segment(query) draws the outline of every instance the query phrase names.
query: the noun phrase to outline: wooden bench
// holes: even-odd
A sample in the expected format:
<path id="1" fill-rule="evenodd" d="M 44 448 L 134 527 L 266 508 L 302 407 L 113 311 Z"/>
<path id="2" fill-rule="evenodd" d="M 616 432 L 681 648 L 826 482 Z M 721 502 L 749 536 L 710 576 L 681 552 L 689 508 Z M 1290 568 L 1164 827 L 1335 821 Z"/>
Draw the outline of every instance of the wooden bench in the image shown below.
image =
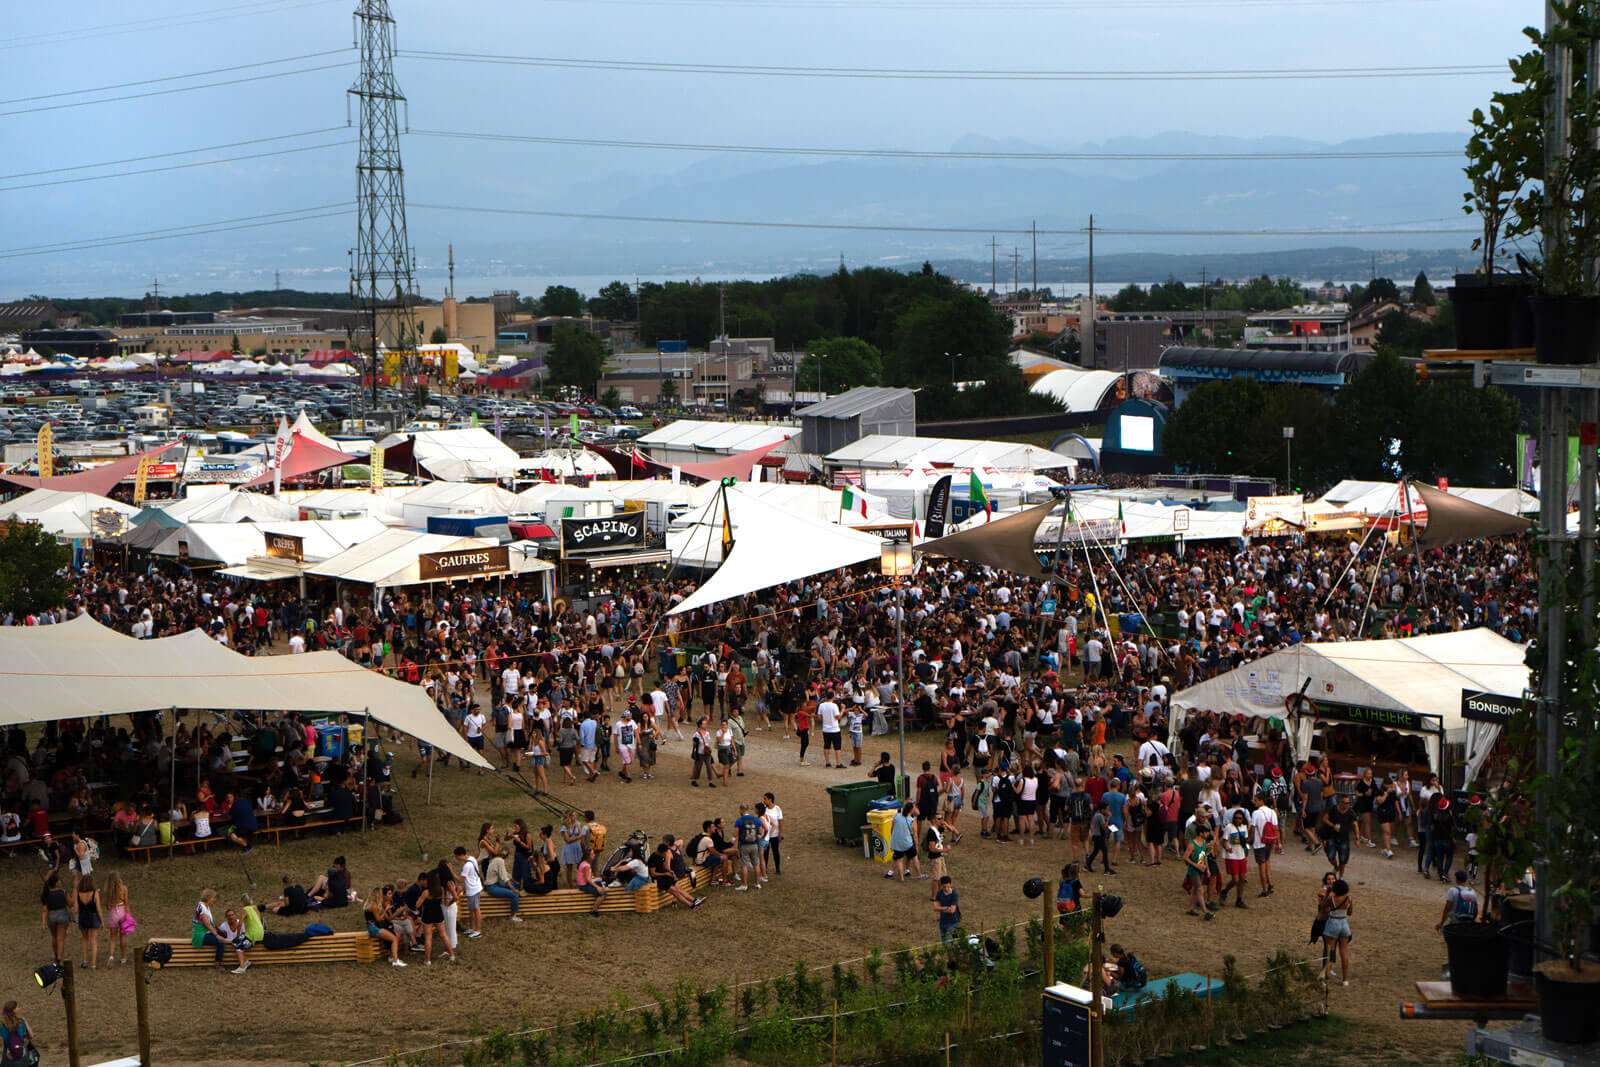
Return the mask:
<path id="1" fill-rule="evenodd" d="M 1168 987 L 1173 987 L 1190 992 L 1201 998 L 1214 999 L 1221 997 L 1224 992 L 1223 982 L 1193 973 L 1183 973 L 1156 980 L 1150 980 L 1146 986 L 1137 990 L 1118 992 L 1112 998 L 1112 1009 L 1118 1011 L 1131 1011 L 1143 1000 L 1163 998 Z"/>
<path id="2" fill-rule="evenodd" d="M 546 894 L 538 895 L 523 893 L 518 895 L 519 913 L 522 917 L 570 915 L 589 912 L 593 905 L 593 896 L 576 889 L 558 889 Z M 603 912 L 653 913 L 676 902 L 670 894 L 659 890 L 653 883 L 637 890 L 608 889 L 599 910 Z M 510 915 L 510 901 L 485 893 L 479 901 L 483 919 L 508 919 Z M 690 893 L 710 882 L 710 871 L 696 867 L 689 876 L 678 879 L 678 885 Z M 458 916 L 458 923 L 465 923 L 467 914 L 464 902 Z"/>
<path id="3" fill-rule="evenodd" d="M 252 965 L 334 963 L 346 962 L 365 963 L 376 962 L 387 955 L 387 948 L 383 943 L 368 936 L 365 932 L 356 933 L 350 932 L 313 937 L 292 949 L 270 950 L 259 944 L 247 951 L 246 957 Z M 150 942 L 172 946 L 172 956 L 166 967 L 200 967 L 215 965 L 215 948 L 207 946 L 194 947 L 188 939 L 168 938 L 153 938 Z M 236 956 L 231 946 L 224 946 L 222 963 L 230 969 L 235 965 Z"/>
<path id="4" fill-rule="evenodd" d="M 1498 997 L 1471 997 L 1454 994 L 1448 981 L 1419 981 L 1414 984 L 1421 1000 L 1401 1004 L 1400 1014 L 1403 1019 L 1420 1020 L 1471 1020 L 1483 1028 L 1490 1020 L 1517 1021 L 1537 1011 L 1537 999 L 1534 987 L 1528 983 L 1519 981 L 1508 982 L 1506 995 Z"/>
<path id="5" fill-rule="evenodd" d="M 170 843 L 161 843 L 145 846 L 131 845 L 123 846 L 122 851 L 132 858 L 143 858 L 147 864 L 155 854 L 163 852 L 170 857 L 175 849 L 189 848 L 203 851 L 217 845 L 230 843 L 226 834 L 218 833 L 205 838 L 176 840 Z"/>

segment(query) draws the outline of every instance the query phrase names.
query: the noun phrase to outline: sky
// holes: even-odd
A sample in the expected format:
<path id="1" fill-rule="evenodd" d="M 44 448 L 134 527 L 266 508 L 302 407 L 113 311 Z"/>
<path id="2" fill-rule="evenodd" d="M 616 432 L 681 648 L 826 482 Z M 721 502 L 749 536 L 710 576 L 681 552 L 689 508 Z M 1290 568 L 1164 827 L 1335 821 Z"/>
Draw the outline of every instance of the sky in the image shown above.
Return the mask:
<path id="1" fill-rule="evenodd" d="M 755 67 L 1104 72 L 1494 66 L 1525 47 L 1520 28 L 1543 17 L 1528 0 L 1012 0 L 393 0 L 401 56 L 395 62 L 411 129 L 624 141 L 946 150 L 977 137 L 1054 149 L 1185 131 L 1211 139 L 1283 137 L 1320 142 L 1465 130 L 1467 115 L 1507 82 L 1503 74 L 1313 80 L 935 80 L 787 77 L 539 66 L 490 62 L 485 55 Z M 356 74 L 350 0 L 174 0 L 131 7 L 115 0 L 81 0 L 69 5 L 12 4 L 0 50 L 0 219 L 0 299 L 44 291 L 68 297 L 134 289 L 131 278 L 163 274 L 181 288 L 210 279 L 257 280 L 280 268 L 300 287 L 344 289 L 350 215 L 152 242 L 136 239 L 153 231 L 349 205 L 355 188 L 345 92 Z M 585 230 L 524 217 L 468 218 L 420 204 L 471 205 L 576 212 L 612 211 L 657 178 L 693 169 L 727 175 L 815 160 L 606 147 L 490 143 L 410 134 L 404 141 L 412 240 L 429 275 L 440 269 L 443 243 L 459 232 L 458 260 L 489 276 L 494 258 L 519 240 L 536 248 L 519 265 L 531 270 L 565 262 L 561 242 L 583 242 Z M 241 155 L 252 159 L 101 180 L 69 180 Z M 254 145 L 95 167 L 87 165 L 248 141 Z M 824 200 L 857 218 L 863 209 L 843 187 Z M 475 58 L 448 62 L 406 55 L 407 51 L 463 52 Z M 192 74 L 199 76 L 84 94 L 80 90 Z M 1401 223 L 1378 198 L 1367 223 Z M 641 267 L 620 254 L 605 265 L 621 276 Z M 1459 204 L 1441 203 L 1438 218 L 1458 215 Z M 72 250 L 19 256 L 36 245 Z M 927 220 L 933 225 L 966 225 L 968 218 Z"/>

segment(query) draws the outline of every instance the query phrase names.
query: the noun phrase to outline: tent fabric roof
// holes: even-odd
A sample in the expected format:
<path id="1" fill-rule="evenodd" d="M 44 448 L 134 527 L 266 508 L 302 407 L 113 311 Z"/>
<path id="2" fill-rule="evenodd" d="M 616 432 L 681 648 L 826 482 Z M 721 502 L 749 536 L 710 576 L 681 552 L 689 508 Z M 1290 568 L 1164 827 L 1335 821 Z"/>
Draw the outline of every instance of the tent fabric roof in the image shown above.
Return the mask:
<path id="1" fill-rule="evenodd" d="M 282 464 L 281 480 L 291 479 L 332 467 L 360 462 L 360 458 L 320 444 L 296 431 L 292 434 L 290 449 Z M 275 478 L 270 468 L 247 483 L 245 487 L 256 487 L 272 484 Z"/>
<path id="2" fill-rule="evenodd" d="M 645 448 L 666 446 L 697 449 L 702 452 L 728 455 L 778 443 L 798 433 L 800 428 L 795 424 L 777 423 L 726 422 L 683 419 L 675 421 L 657 429 L 639 439 L 638 444 Z"/>
<path id="3" fill-rule="evenodd" d="M 684 474 L 710 481 L 718 481 L 726 477 L 734 477 L 748 481 L 753 467 L 761 463 L 764 457 L 785 442 L 786 438 L 762 446 L 722 458 L 699 463 L 679 465 L 679 470 Z"/>
<path id="4" fill-rule="evenodd" d="M 1056 369 L 1042 376 L 1031 386 L 1030 391 L 1035 394 L 1054 398 L 1062 404 L 1068 412 L 1077 413 L 1099 410 L 1108 395 L 1122 376 L 1116 372 L 1104 370 L 1087 370 L 1080 368 Z"/>
<path id="5" fill-rule="evenodd" d="M 1359 368 L 1360 358 L 1352 353 L 1337 353 L 1173 346 L 1166 349 L 1160 354 L 1158 365 L 1162 371 L 1175 367 L 1191 367 L 1267 371 L 1293 371 L 1303 373 L 1353 373 Z"/>
<path id="6" fill-rule="evenodd" d="M 393 434 L 378 443 L 386 451 L 385 467 L 403 471 L 404 450 L 399 446 L 409 445 L 409 464 L 428 475 L 437 479 L 452 481 L 490 480 L 514 475 L 521 460 L 516 452 L 483 427 L 415 432 L 411 434 Z M 397 449 L 395 462 L 391 463 L 386 450 Z"/>
<path id="7" fill-rule="evenodd" d="M 307 573 L 381 588 L 421 584 L 418 554 L 464 549 L 478 549 L 499 545 L 498 540 L 423 533 L 418 531 L 389 529 L 307 569 Z M 510 555 L 512 574 L 529 573 L 553 569 L 553 565 L 513 546 Z"/>
<path id="8" fill-rule="evenodd" d="M 292 432 L 297 434 L 326 448 L 338 450 L 339 445 L 323 433 L 311 422 L 303 408 L 299 413 L 291 428 Z"/>
<path id="9" fill-rule="evenodd" d="M 728 511 L 734 527 L 734 544 L 731 552 L 706 582 L 668 613 L 677 614 L 776 585 L 853 565 L 879 557 L 882 543 L 878 537 L 833 524 L 812 519 L 770 504 L 739 484 L 727 489 Z M 689 566 L 715 565 L 721 556 L 722 503 L 719 495 L 702 505 L 689 528 L 669 532 L 667 542 L 674 559 Z"/>
<path id="10" fill-rule="evenodd" d="M 1525 532 L 1531 526 L 1528 519 L 1476 503 L 1426 485 L 1409 482 L 1409 490 L 1420 497 L 1427 507 L 1427 521 L 1419 536 L 1419 542 L 1426 549 L 1485 537 L 1511 535 Z"/>
<path id="11" fill-rule="evenodd" d="M 105 497 L 125 477 L 134 473 L 145 456 L 156 457 L 175 447 L 178 442 L 171 442 L 161 447 L 98 466 L 75 474 L 55 476 L 47 478 L 12 474 L 0 472 L 0 479 L 27 488 L 89 493 Z"/>
<path id="12" fill-rule="evenodd" d="M 1036 531 L 1048 513 L 1059 505 L 1052 500 L 996 521 L 978 524 L 944 537 L 924 542 L 916 547 L 916 551 L 972 562 L 1047 581 L 1049 576 L 1039 562 L 1034 549 Z"/>
<path id="13" fill-rule="evenodd" d="M 492 484 L 485 483 L 438 481 L 415 488 L 399 499 L 398 504 L 403 520 L 409 525 L 424 526 L 429 515 L 466 512 L 484 515 L 502 515 L 516 512 L 520 507 L 517 495 Z"/>
<path id="14" fill-rule="evenodd" d="M 171 531 L 157 541 L 151 551 L 155 555 L 174 556 L 178 554 L 178 541 L 187 542 L 189 558 L 197 560 L 217 561 L 230 566 L 242 565 L 252 558 L 265 555 L 267 533 L 277 533 L 301 537 L 305 562 L 316 562 L 328 559 L 385 531 L 384 523 L 369 517 L 353 519 L 251 522 L 193 522 Z"/>
<path id="15" fill-rule="evenodd" d="M 826 463 L 847 469 L 854 468 L 901 469 L 920 456 L 928 462 L 948 467 L 969 467 L 979 454 L 992 466 L 1003 469 L 1041 470 L 1073 466 L 1078 460 L 1034 446 L 1005 442 L 870 434 L 825 456 Z"/>
<path id="16" fill-rule="evenodd" d="M 478 766 L 490 766 L 455 732 L 422 689 L 365 669 L 332 651 L 296 655 L 245 657 L 196 630 L 163 639 L 135 640 L 81 615 L 62 624 L 43 627 L 0 627 L 0 658 L 11 698 L 0 707 L 0 724 L 6 725 L 177 708 L 325 713 L 369 713 L 371 717 Z"/>
<path id="17" fill-rule="evenodd" d="M 285 521 L 299 519 L 299 510 L 297 506 L 264 494 L 239 492 L 231 489 L 225 492 L 205 494 L 193 493 L 181 500 L 160 503 L 140 513 L 140 522 L 151 512 L 159 512 L 180 524 L 187 522 Z"/>
<path id="18" fill-rule="evenodd" d="M 138 509 L 119 501 L 85 492 L 48 489 L 35 489 L 0 505 L 0 519 L 23 522 L 36 522 L 54 536 L 78 539 L 89 538 L 93 533 L 93 512 L 108 507 L 129 519 L 138 513 Z"/>

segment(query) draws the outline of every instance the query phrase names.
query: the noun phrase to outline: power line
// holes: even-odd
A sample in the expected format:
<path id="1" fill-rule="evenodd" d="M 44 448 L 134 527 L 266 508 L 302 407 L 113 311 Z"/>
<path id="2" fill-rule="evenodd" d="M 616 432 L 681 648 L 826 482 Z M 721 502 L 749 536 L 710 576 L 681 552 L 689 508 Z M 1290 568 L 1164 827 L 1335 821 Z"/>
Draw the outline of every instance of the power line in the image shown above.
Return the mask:
<path id="1" fill-rule="evenodd" d="M 1375 67 L 1154 71 L 1072 71 L 823 67 L 702 64 L 674 62 L 503 55 L 482 53 L 402 50 L 396 53 L 407 58 L 492 65 L 516 65 L 553 68 L 749 76 L 905 80 L 1022 81 L 1085 82 L 1335 80 L 1378 78 L 1418 78 L 1476 76 L 1505 73 L 1504 65 L 1459 65 L 1428 67 Z"/>
<path id="2" fill-rule="evenodd" d="M 0 250 L 0 259 L 15 258 L 196 236 L 212 233 L 305 221 L 347 214 L 354 209 L 348 204 L 333 204 L 189 225 L 55 243 L 27 246 Z"/>
<path id="3" fill-rule="evenodd" d="M 301 137 L 317 136 L 347 129 L 339 126 L 295 133 L 258 138 L 212 146 L 126 158 L 114 160 L 27 172 L 19 172 L 0 176 L 0 181 L 8 181 L 23 178 L 120 165 L 228 149 Z"/>
<path id="4" fill-rule="evenodd" d="M 553 2 L 673 8 L 722 7 L 758 9 L 780 9 L 791 12 L 815 9 L 932 10 L 975 12 L 985 17 L 994 10 L 1092 10 L 1113 14 L 1128 10 L 1214 8 L 1272 8 L 1378 6 L 1393 7 L 1408 0 L 1120 0 L 1111 4 L 1101 0 L 988 0 L 980 6 L 965 0 L 807 0 L 803 2 L 788 0 L 549 0 Z M 1409 0 L 1414 3 L 1434 3 L 1438 0 Z"/>
<path id="5" fill-rule="evenodd" d="M 0 186 L 0 193 L 30 189 L 82 183 L 187 169 L 244 161 L 250 161 L 335 147 L 345 147 L 355 142 L 350 137 L 340 141 L 314 145 L 290 147 L 272 151 L 250 153 L 245 155 L 203 160 L 103 174 L 66 178 L 9 186 Z"/>
<path id="6" fill-rule="evenodd" d="M 995 227 L 951 227 L 875 224 L 813 223 L 630 215 L 432 204 L 411 202 L 413 208 L 488 214 L 558 218 L 579 220 L 805 230 L 906 233 L 1009 235 L 1076 236 L 1086 233 L 1084 229 L 1056 230 Z M 1469 228 L 1447 229 L 1281 229 L 1233 230 L 1168 230 L 1103 228 L 1096 225 L 1094 233 L 1116 236 L 1234 236 L 1257 237 L 1301 236 L 1355 237 L 1360 236 L 1444 236 L 1475 235 L 1481 231 Z"/>
<path id="7" fill-rule="evenodd" d="M 237 5 L 219 13 L 212 9 L 167 15 L 69 30 L 60 30 L 20 37 L 9 36 L 5 44 L 0 44 L 0 51 L 22 48 L 33 48 L 65 43 L 76 44 L 90 39 L 170 29 L 180 26 L 200 24 L 264 14 L 272 14 L 343 1 L 339 0 L 307 0 L 287 4 L 282 0 L 258 0 L 258 2 Z"/>
<path id="8" fill-rule="evenodd" d="M 1461 150 L 1256 152 L 1212 153 L 1174 152 L 1049 152 L 943 151 L 701 144 L 555 137 L 414 129 L 409 132 L 417 136 L 498 142 L 635 149 L 804 156 L 935 159 L 940 160 L 1090 161 L 1233 161 L 1461 158 Z"/>
<path id="9" fill-rule="evenodd" d="M 187 74 L 173 75 L 81 89 L 4 100 L 0 100 L 0 105 L 24 103 L 78 95 L 84 95 L 166 82 L 179 81 L 225 73 L 318 58 L 349 51 L 346 47 L 279 59 L 240 64 Z"/>
<path id="10" fill-rule="evenodd" d="M 229 87 L 244 83 L 267 80 L 351 66 L 351 60 L 341 62 L 314 66 L 297 70 L 282 71 L 220 81 L 92 99 L 51 104 L 0 112 L 0 117 L 61 110 L 106 103 L 168 95 L 210 88 Z"/>

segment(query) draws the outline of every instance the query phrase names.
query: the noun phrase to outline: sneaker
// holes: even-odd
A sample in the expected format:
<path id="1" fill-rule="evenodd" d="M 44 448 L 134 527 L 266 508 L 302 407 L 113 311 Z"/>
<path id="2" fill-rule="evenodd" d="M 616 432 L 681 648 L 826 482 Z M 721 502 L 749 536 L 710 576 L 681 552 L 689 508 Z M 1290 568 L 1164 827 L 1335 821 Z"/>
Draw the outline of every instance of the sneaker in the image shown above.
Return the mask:
<path id="1" fill-rule="evenodd" d="M 1269 896 L 1269 890 L 1264 890 L 1258 893 L 1258 898 L 1265 898 Z"/>
<path id="2" fill-rule="evenodd" d="M 707 898 L 699 897 L 700 898 L 695 898 L 690 906 L 690 910 L 696 909 L 705 904 Z"/>
<path id="3" fill-rule="evenodd" d="M 250 965 L 249 961 L 247 960 L 229 973 L 236 975 L 243 975 L 249 969 Z"/>
<path id="4" fill-rule="evenodd" d="M 475 939 L 481 937 L 481 931 L 473 930 L 466 931 L 465 936 L 470 939 Z"/>
<path id="5" fill-rule="evenodd" d="M 892 880 L 895 876 L 894 872 L 892 870 L 886 871 L 884 877 Z"/>
<path id="6" fill-rule="evenodd" d="M 1210 921 L 1214 919 L 1215 915 L 1211 912 L 1207 911 L 1203 917 L 1206 921 Z"/>
<path id="7" fill-rule="evenodd" d="M 736 886 L 734 891 L 740 892 L 748 891 L 749 887 L 744 885 Z"/>
<path id="8" fill-rule="evenodd" d="M 1243 909 L 1247 908 L 1247 905 L 1241 900 L 1236 900 L 1235 905 L 1236 908 Z"/>
<path id="9" fill-rule="evenodd" d="M 1392 859 L 1394 855 L 1393 851 L 1388 849 L 1382 850 L 1382 855 L 1386 858 Z"/>
<path id="10" fill-rule="evenodd" d="M 408 965 L 397 958 L 393 958 L 391 961 L 391 966 L 399 968 L 403 968 Z"/>
<path id="11" fill-rule="evenodd" d="M 420 953 L 424 953 L 426 950 L 425 946 L 419 944 L 415 944 L 410 948 L 410 952 L 414 954 Z"/>
<path id="12" fill-rule="evenodd" d="M 1215 902 L 1206 904 L 1207 911 L 1215 911 L 1219 910 L 1220 906 Z"/>
<path id="13" fill-rule="evenodd" d="M 517 923 L 522 923 L 524 920 L 518 915 L 512 915 L 510 918 L 510 922 Z"/>
<path id="14" fill-rule="evenodd" d="M 1318 854 L 1322 848 L 1322 844 L 1319 842 L 1310 848 L 1311 853 L 1314 855 Z"/>
<path id="15" fill-rule="evenodd" d="M 433 961 L 431 959 L 423 961 L 424 966 L 431 966 Z"/>

